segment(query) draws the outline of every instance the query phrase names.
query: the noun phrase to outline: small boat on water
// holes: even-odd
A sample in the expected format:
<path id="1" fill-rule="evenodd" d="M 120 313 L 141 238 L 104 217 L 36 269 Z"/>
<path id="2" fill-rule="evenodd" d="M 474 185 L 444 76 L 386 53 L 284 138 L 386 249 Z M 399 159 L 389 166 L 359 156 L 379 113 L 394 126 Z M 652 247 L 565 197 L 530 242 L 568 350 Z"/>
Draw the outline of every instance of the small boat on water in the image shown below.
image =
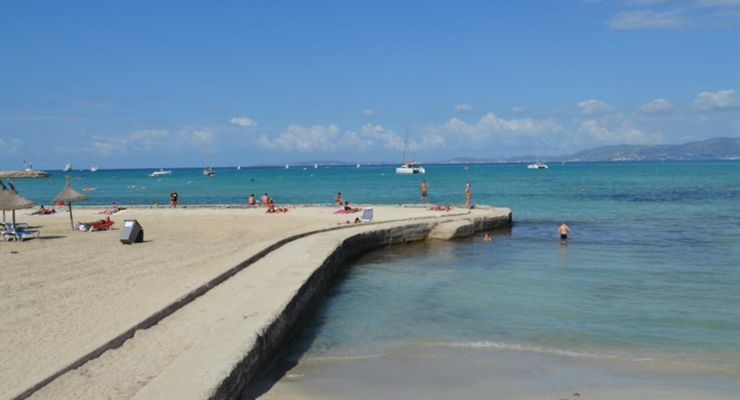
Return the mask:
<path id="1" fill-rule="evenodd" d="M 92 166 L 90 169 L 91 172 L 98 172 L 99 170 L 98 166 Z"/>
<path id="2" fill-rule="evenodd" d="M 72 170 L 72 168 L 73 168 L 71 163 L 67 163 L 64 168 L 63 170 L 64 172 L 68 172 Z"/>
<path id="3" fill-rule="evenodd" d="M 203 171 L 203 175 L 206 176 L 215 176 L 216 174 L 216 170 L 211 166 L 207 166 Z"/>
<path id="4" fill-rule="evenodd" d="M 543 162 L 541 162 L 537 161 L 537 162 L 530 164 L 526 167 L 529 169 L 548 169 L 549 167 Z"/>
<path id="5" fill-rule="evenodd" d="M 173 171 L 169 170 L 165 170 L 161 169 L 159 171 L 155 171 L 149 174 L 150 177 L 157 177 L 171 175 Z"/>
<path id="6" fill-rule="evenodd" d="M 425 169 L 416 162 L 411 160 L 403 162 L 405 163 L 396 169 L 396 174 L 425 174 Z M 409 129 L 407 125 L 404 145 L 403 160 L 407 159 L 406 158 L 408 143 L 408 137 Z"/>
<path id="7" fill-rule="evenodd" d="M 425 174 L 425 169 L 414 161 L 409 161 L 405 163 L 400 167 L 396 168 L 396 174 Z"/>

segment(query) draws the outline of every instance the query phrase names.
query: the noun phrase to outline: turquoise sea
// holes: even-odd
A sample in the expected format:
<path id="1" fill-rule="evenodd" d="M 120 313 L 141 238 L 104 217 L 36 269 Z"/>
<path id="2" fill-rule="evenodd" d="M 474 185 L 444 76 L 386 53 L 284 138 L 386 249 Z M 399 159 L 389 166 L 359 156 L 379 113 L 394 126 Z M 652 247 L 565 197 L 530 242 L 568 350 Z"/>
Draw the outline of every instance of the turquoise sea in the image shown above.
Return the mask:
<path id="1" fill-rule="evenodd" d="M 172 176 L 148 178 L 149 170 L 119 170 L 70 173 L 73 189 L 91 188 L 89 200 L 78 205 L 103 206 L 116 201 L 120 206 L 166 204 L 170 190 L 178 189 L 182 205 L 244 203 L 248 195 L 268 192 L 279 204 L 330 204 L 337 191 L 356 204 L 418 204 L 418 184 L 427 179 L 431 204 L 461 205 L 465 183 L 471 183 L 473 203 L 511 207 L 515 226 L 493 233 L 493 242 L 482 242 L 481 236 L 458 241 L 417 243 L 389 248 L 367 255 L 348 268 L 298 335 L 288 357 L 352 357 L 384 353 L 412 344 L 552 353 L 593 358 L 666 361 L 740 374 L 740 162 L 599 163 L 554 164 L 547 170 L 528 170 L 524 164 L 467 165 L 428 165 L 424 176 L 398 176 L 392 167 L 312 167 L 219 169 L 216 177 L 203 177 L 200 169 L 174 169 Z M 45 205 L 64 187 L 64 173 L 55 171 L 50 179 L 14 179 L 19 194 Z M 561 245 L 555 231 L 563 220 L 575 231 L 565 246 Z"/>

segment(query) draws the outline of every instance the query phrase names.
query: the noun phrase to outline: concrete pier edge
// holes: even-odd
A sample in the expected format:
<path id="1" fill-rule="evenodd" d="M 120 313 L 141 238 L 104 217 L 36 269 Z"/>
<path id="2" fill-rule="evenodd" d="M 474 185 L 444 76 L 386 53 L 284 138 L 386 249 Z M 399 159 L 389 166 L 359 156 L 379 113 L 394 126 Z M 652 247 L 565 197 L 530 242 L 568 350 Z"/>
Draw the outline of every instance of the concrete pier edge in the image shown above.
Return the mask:
<path id="1" fill-rule="evenodd" d="M 361 256 L 389 245 L 426 240 L 448 240 L 473 236 L 475 232 L 512 226 L 511 209 L 477 206 L 490 212 L 479 216 L 471 216 L 467 210 L 436 216 L 338 226 L 299 233 L 274 242 L 252 256 L 211 279 L 162 309 L 149 316 L 104 344 L 79 358 L 65 367 L 14 396 L 12 400 L 26 399 L 61 376 L 100 356 L 107 351 L 120 347 L 138 331 L 151 328 L 169 316 L 207 293 L 212 289 L 273 252 L 292 242 L 324 233 L 338 231 L 348 232 L 347 236 L 313 272 L 276 317 L 251 337 L 243 340 L 252 340 L 249 350 L 233 365 L 225 367 L 230 372 L 216 381 L 208 383 L 209 399 L 238 399 L 253 381 L 261 375 L 289 341 L 298 324 L 307 316 L 312 306 L 332 283 L 339 271 Z M 138 398 L 144 393 L 166 393 L 168 385 L 183 384 L 156 377 L 132 398 Z"/>
<path id="2" fill-rule="evenodd" d="M 384 228 L 356 234 L 345 239 L 312 275 L 298 291 L 292 300 L 272 323 L 257 335 L 252 348 L 233 368 L 232 373 L 221 382 L 208 400 L 239 400 L 250 384 L 259 377 L 281 352 L 302 320 L 306 317 L 323 292 L 331 285 L 339 271 L 361 256 L 390 245 L 416 241 L 426 240 L 438 225 L 455 222 L 445 219 L 431 224 L 425 220 L 414 223 L 409 223 L 401 227 Z M 451 236 L 437 239 L 448 240 L 473 236 L 475 232 L 512 226 L 511 210 L 503 216 L 479 217 L 466 220 Z"/>

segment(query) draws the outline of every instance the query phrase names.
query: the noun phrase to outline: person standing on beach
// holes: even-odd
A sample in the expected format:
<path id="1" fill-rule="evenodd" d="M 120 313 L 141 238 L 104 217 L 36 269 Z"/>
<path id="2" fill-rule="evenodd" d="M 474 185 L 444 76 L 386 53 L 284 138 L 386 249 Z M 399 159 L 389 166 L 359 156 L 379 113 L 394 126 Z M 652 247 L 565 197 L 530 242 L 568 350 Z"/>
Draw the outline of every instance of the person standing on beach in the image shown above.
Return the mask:
<path id="1" fill-rule="evenodd" d="M 471 193 L 471 188 L 470 183 L 468 183 L 466 184 L 465 193 L 465 205 L 466 209 L 470 209 Z"/>
<path id="2" fill-rule="evenodd" d="M 421 201 L 422 203 L 427 204 L 428 202 L 428 194 L 427 196 L 428 185 L 424 179 L 423 179 L 420 185 Z"/>
<path id="3" fill-rule="evenodd" d="M 173 189 L 170 195 L 170 208 L 174 208 L 177 206 L 178 200 L 178 196 L 179 198 L 177 191 L 174 189 Z"/>
<path id="4" fill-rule="evenodd" d="M 265 192 L 263 196 L 262 196 L 260 200 L 260 204 L 263 206 L 267 206 L 269 201 L 269 197 L 267 192 Z"/>
<path id="5" fill-rule="evenodd" d="M 567 234 L 569 233 L 573 234 L 572 230 L 570 229 L 566 223 L 567 222 L 562 222 L 558 230 L 558 232 L 560 236 L 561 242 L 563 242 L 567 241 Z"/>

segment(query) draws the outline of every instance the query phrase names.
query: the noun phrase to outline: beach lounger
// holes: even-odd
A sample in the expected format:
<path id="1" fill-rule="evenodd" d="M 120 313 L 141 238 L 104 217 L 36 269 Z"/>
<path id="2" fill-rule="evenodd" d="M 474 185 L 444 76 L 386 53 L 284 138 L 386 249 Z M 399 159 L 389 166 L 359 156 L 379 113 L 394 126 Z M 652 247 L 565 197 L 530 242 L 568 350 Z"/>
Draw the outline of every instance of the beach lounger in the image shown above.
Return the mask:
<path id="1" fill-rule="evenodd" d="M 36 230 L 7 230 L 1 233 L 4 241 L 16 240 L 21 242 L 28 238 L 38 238 L 40 235 L 40 231 Z"/>
<path id="2" fill-rule="evenodd" d="M 29 226 L 25 223 L 17 223 L 13 224 L 12 222 L 0 222 L 0 227 L 4 230 L 25 230 Z"/>
<path id="3" fill-rule="evenodd" d="M 115 222 L 111 220 L 112 221 L 108 221 L 100 223 L 93 223 L 88 225 L 90 225 L 89 232 L 95 231 L 106 230 L 111 230 Z"/>
<path id="4" fill-rule="evenodd" d="M 367 208 L 363 210 L 362 218 L 362 222 L 371 222 L 373 219 L 373 209 L 371 208 Z"/>

